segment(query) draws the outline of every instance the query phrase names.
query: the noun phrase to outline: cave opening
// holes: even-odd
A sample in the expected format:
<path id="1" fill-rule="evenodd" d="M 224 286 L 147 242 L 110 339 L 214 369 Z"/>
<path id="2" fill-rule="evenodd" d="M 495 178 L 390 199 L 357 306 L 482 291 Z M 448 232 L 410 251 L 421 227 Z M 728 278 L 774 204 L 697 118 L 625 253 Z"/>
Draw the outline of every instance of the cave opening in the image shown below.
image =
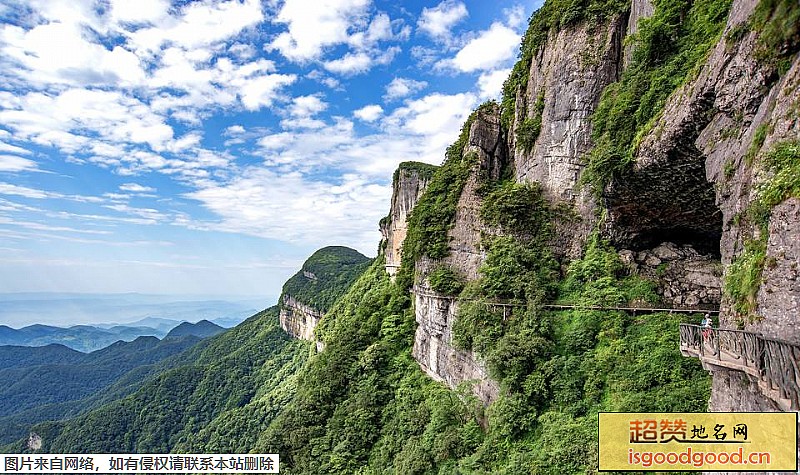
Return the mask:
<path id="1" fill-rule="evenodd" d="M 690 246 L 702 254 L 711 254 L 719 260 L 723 221 L 722 213 L 717 204 L 714 184 L 706 179 L 705 159 L 701 156 L 691 160 L 673 160 L 641 166 L 624 177 L 614 181 L 608 188 L 603 196 L 609 215 L 609 233 L 615 244 L 619 247 L 638 251 L 651 248 L 665 242 Z"/>

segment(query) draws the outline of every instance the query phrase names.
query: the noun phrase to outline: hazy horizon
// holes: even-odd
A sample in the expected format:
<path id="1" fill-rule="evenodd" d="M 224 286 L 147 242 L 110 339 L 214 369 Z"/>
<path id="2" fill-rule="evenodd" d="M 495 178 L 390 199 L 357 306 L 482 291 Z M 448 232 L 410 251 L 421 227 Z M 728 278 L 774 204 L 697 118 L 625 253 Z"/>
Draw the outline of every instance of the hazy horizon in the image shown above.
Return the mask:
<path id="1" fill-rule="evenodd" d="M 48 292 L 0 292 L 0 324 L 16 329 L 35 324 L 40 324 L 67 328 L 76 325 L 130 324 L 146 318 L 159 318 L 177 321 L 188 321 L 193 323 L 204 319 L 211 320 L 246 318 L 254 313 L 277 303 L 278 295 L 252 296 L 180 294 L 101 293 Z"/>

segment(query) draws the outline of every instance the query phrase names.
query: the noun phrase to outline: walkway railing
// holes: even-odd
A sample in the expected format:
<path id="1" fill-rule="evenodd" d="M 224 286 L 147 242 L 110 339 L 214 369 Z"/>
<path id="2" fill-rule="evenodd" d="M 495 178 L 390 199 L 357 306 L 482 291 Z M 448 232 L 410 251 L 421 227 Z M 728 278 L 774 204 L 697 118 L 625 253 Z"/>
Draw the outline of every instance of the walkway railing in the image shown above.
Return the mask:
<path id="1" fill-rule="evenodd" d="M 773 399 L 784 400 L 787 409 L 796 410 L 800 407 L 800 346 L 785 341 L 768 338 L 756 333 L 730 329 L 704 328 L 698 325 L 680 324 L 680 349 L 685 355 L 698 357 L 703 361 L 742 371 L 758 378 L 760 386 L 768 392 Z"/>
<path id="2" fill-rule="evenodd" d="M 568 304 L 544 304 L 542 307 L 549 310 L 571 310 L 575 309 L 586 310 L 613 311 L 621 311 L 633 314 L 670 313 L 701 314 L 699 313 L 719 314 L 719 309 L 689 308 L 670 308 L 611 306 L 591 306 Z M 527 303 L 521 300 L 499 299 L 490 300 L 486 299 L 466 298 L 436 293 L 429 290 L 423 287 L 415 285 L 410 291 L 414 295 L 452 301 L 469 302 L 478 302 L 487 306 L 494 307 L 514 307 L 519 308 L 526 307 Z"/>

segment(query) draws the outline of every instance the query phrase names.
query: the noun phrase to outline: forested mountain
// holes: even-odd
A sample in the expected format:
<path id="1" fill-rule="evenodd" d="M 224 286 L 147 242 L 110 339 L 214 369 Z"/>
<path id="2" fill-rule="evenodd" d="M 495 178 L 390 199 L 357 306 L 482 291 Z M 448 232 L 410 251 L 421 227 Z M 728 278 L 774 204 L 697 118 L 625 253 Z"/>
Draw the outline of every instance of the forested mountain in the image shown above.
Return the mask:
<path id="1" fill-rule="evenodd" d="M 598 412 L 691 412 L 712 409 L 777 410 L 774 400 L 741 374 L 722 369 L 711 378 L 698 360 L 679 352 L 679 323 L 698 322 L 701 311 L 720 309 L 720 326 L 772 332 L 797 341 L 796 319 L 785 317 L 796 296 L 797 241 L 798 203 L 800 44 L 800 7 L 795 0 L 633 0 L 568 2 L 549 0 L 531 17 L 519 60 L 505 84 L 502 102 L 487 102 L 472 113 L 437 169 L 405 163 L 395 175 L 393 209 L 380 225 L 385 234 L 377 260 L 340 248 L 320 249 L 283 288 L 296 312 L 294 333 L 320 344 L 290 339 L 281 328 L 281 308 L 271 308 L 192 350 L 183 363 L 157 375 L 134 393 L 72 419 L 32 427 L 42 438 L 42 452 L 175 452 L 180 453 L 251 452 L 280 454 L 282 474 L 468 474 L 592 473 L 597 470 Z M 26 451 L 24 439 L 4 449 Z"/>
<path id="2" fill-rule="evenodd" d="M 87 354 L 73 350 L 61 345 L 49 345 L 44 347 L 0 346 L 0 443 L 8 443 L 24 435 L 31 424 L 50 419 L 58 419 L 87 410 L 103 400 L 103 395 L 110 393 L 117 396 L 134 386 L 142 384 L 140 377 L 159 370 L 158 363 L 179 354 L 199 342 L 201 338 L 190 335 L 162 340 L 152 337 L 140 337 L 131 342 L 120 341 L 102 349 Z"/>
<path id="3" fill-rule="evenodd" d="M 164 338 L 177 338 L 187 336 L 195 336 L 199 338 L 204 338 L 216 335 L 224 331 L 224 328 L 214 323 L 207 320 L 202 320 L 196 323 L 183 322 L 171 330 L 167 334 Z"/>
<path id="4" fill-rule="evenodd" d="M 184 363 L 151 378 L 134 393 L 66 422 L 50 422 L 33 427 L 33 431 L 42 436 L 46 450 L 58 452 L 68 451 L 106 453 L 117 451 L 160 453 L 179 449 L 189 451 L 202 447 L 214 452 L 222 452 L 242 445 L 241 440 L 258 438 L 257 426 L 268 420 L 293 397 L 295 374 L 307 358 L 309 347 L 307 343 L 292 340 L 279 328 L 276 307 L 274 307 L 255 315 L 233 329 L 210 339 L 185 356 Z M 12 451 L 24 450 L 24 442 L 6 448 Z"/>
<path id="5" fill-rule="evenodd" d="M 370 259 L 353 249 L 341 246 L 328 246 L 313 253 L 304 263 L 301 269 L 286 282 L 282 289 L 282 298 L 288 295 L 311 307 L 324 311 L 331 307 L 335 300 L 345 292 L 349 286 L 366 268 L 370 264 Z"/>

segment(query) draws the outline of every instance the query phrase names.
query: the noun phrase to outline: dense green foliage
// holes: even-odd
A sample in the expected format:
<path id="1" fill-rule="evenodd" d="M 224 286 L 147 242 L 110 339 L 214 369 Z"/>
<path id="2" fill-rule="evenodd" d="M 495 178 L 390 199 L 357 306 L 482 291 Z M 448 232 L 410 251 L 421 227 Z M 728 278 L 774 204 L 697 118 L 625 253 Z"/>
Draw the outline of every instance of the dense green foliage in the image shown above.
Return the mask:
<path id="1" fill-rule="evenodd" d="M 165 338 L 175 338 L 192 335 L 201 338 L 203 338 L 214 336 L 226 330 L 224 328 L 214 323 L 207 320 L 202 320 L 196 323 L 183 322 L 168 332 Z"/>
<path id="2" fill-rule="evenodd" d="M 411 161 L 407 161 L 399 164 L 393 175 L 393 182 L 397 183 L 401 172 L 408 172 L 415 173 L 422 179 L 427 180 L 431 178 L 438 167 L 437 166 L 421 162 Z"/>
<path id="3" fill-rule="evenodd" d="M 436 292 L 447 295 L 458 295 L 464 287 L 464 279 L 458 273 L 448 266 L 439 266 L 431 271 L 428 275 L 428 282 L 431 289 Z"/>
<path id="4" fill-rule="evenodd" d="M 517 91 L 524 91 L 527 86 L 533 58 L 545 43 L 549 34 L 576 24 L 584 20 L 595 23 L 627 11 L 630 7 L 630 2 L 626 0 L 547 0 L 530 18 L 528 28 L 522 39 L 519 59 L 514 66 L 510 75 L 503 85 L 502 112 L 501 122 L 506 130 L 510 130 L 514 115 Z"/>
<path id="5" fill-rule="evenodd" d="M 370 260 L 359 252 L 350 248 L 338 246 L 329 246 L 319 250 L 306 260 L 301 269 L 284 284 L 282 296 L 289 295 L 306 304 L 322 311 L 327 310 L 347 289 L 358 276 L 369 266 Z"/>
<path id="6" fill-rule="evenodd" d="M 800 197 L 800 142 L 790 141 L 777 143 L 763 158 L 763 167 L 770 174 L 770 178 L 758 188 L 756 198 L 749 206 L 744 216 L 756 234 L 753 238 L 745 239 L 743 251 L 733 261 L 727 271 L 724 286 L 725 293 L 732 300 L 734 308 L 739 315 L 740 323 L 756 318 L 755 314 L 757 294 L 761 284 L 764 267 L 767 262 L 766 252 L 769 235 L 768 224 L 772 208 L 791 197 Z"/>
<path id="7" fill-rule="evenodd" d="M 639 21 L 639 30 L 633 39 L 634 47 L 631 63 L 624 72 L 620 81 L 606 87 L 593 118 L 593 138 L 595 146 L 588 158 L 587 168 L 581 178 L 583 182 L 591 184 L 596 193 L 600 193 L 614 176 L 620 176 L 629 171 L 638 142 L 651 129 L 661 113 L 668 97 L 687 80 L 705 59 L 709 51 L 718 40 L 727 18 L 731 0 L 656 0 L 654 15 Z"/>
<path id="8" fill-rule="evenodd" d="M 0 370 L 0 444 L 9 443 L 27 433 L 27 429 L 33 424 L 50 419 L 58 419 L 92 407 L 93 399 L 97 394 L 134 373 L 139 374 L 154 365 L 182 352 L 199 341 L 199 337 L 188 336 L 160 340 L 154 337 L 140 337 L 131 342 L 117 342 L 103 349 L 86 354 L 75 351 L 59 345 L 51 345 L 44 347 L 0 347 L 3 364 Z"/>
<path id="9" fill-rule="evenodd" d="M 532 148 L 541 131 L 542 119 L 544 108 L 544 92 L 539 94 L 536 102 L 533 107 L 533 115 L 525 118 L 517 128 L 516 133 L 517 142 L 524 151 L 529 152 Z"/>
<path id="10" fill-rule="evenodd" d="M 31 430 L 43 436 L 43 452 L 92 453 L 160 453 L 183 450 L 186 454 L 201 446 L 206 453 L 242 447 L 249 440 L 255 438 L 293 394 L 293 375 L 303 363 L 308 352 L 308 343 L 290 340 L 278 325 L 277 308 L 273 307 L 250 318 L 233 329 L 210 339 L 202 347 L 191 350 L 190 362 L 167 371 L 148 381 L 135 393 L 65 422 L 40 424 Z M 20 452 L 26 450 L 21 445 L 15 444 L 5 449 Z"/>
<path id="11" fill-rule="evenodd" d="M 761 61 L 776 68 L 779 73 L 783 73 L 791 63 L 791 57 L 800 50 L 800 6 L 795 0 L 760 0 L 749 22 L 750 28 L 759 32 L 758 48 L 756 54 Z"/>
<path id="12" fill-rule="evenodd" d="M 36 324 L 14 329 L 4 325 L 0 325 L 0 346 L 13 345 L 39 347 L 54 344 L 59 344 L 85 353 L 104 348 L 120 340 L 131 341 L 140 336 L 163 336 L 165 332 L 155 328 L 136 326 L 117 325 L 110 328 L 103 328 L 87 325 L 76 325 L 66 328 Z"/>
<path id="13" fill-rule="evenodd" d="M 298 377 L 297 396 L 257 442 L 255 450 L 281 453 L 286 473 L 299 474 L 349 473 L 373 474 L 394 473 L 572 473 L 592 470 L 596 465 L 596 411 L 703 411 L 709 392 L 709 379 L 696 360 L 681 357 L 677 349 L 677 326 L 682 319 L 673 315 L 629 316 L 623 313 L 580 310 L 556 313 L 527 308 L 516 311 L 505 321 L 496 314 L 499 332 L 487 362 L 504 387 L 500 399 L 485 411 L 466 388 L 451 392 L 425 376 L 410 355 L 414 329 L 414 318 L 408 295 L 399 284 L 392 284 L 377 261 L 328 313 L 324 330 L 325 351 L 311 358 Z M 622 266 L 613 248 L 595 238 L 585 258 L 571 266 L 566 285 L 572 297 L 585 304 L 622 303 L 624 299 L 642 297 L 626 287 Z M 485 305 L 483 312 L 494 311 Z"/>
<path id="14" fill-rule="evenodd" d="M 59 344 L 48 344 L 50 345 L 34 347 L 24 346 L 0 345 L 0 370 L 14 368 L 36 366 L 48 363 L 51 364 L 66 364 L 75 363 L 85 358 L 86 354 Z"/>

